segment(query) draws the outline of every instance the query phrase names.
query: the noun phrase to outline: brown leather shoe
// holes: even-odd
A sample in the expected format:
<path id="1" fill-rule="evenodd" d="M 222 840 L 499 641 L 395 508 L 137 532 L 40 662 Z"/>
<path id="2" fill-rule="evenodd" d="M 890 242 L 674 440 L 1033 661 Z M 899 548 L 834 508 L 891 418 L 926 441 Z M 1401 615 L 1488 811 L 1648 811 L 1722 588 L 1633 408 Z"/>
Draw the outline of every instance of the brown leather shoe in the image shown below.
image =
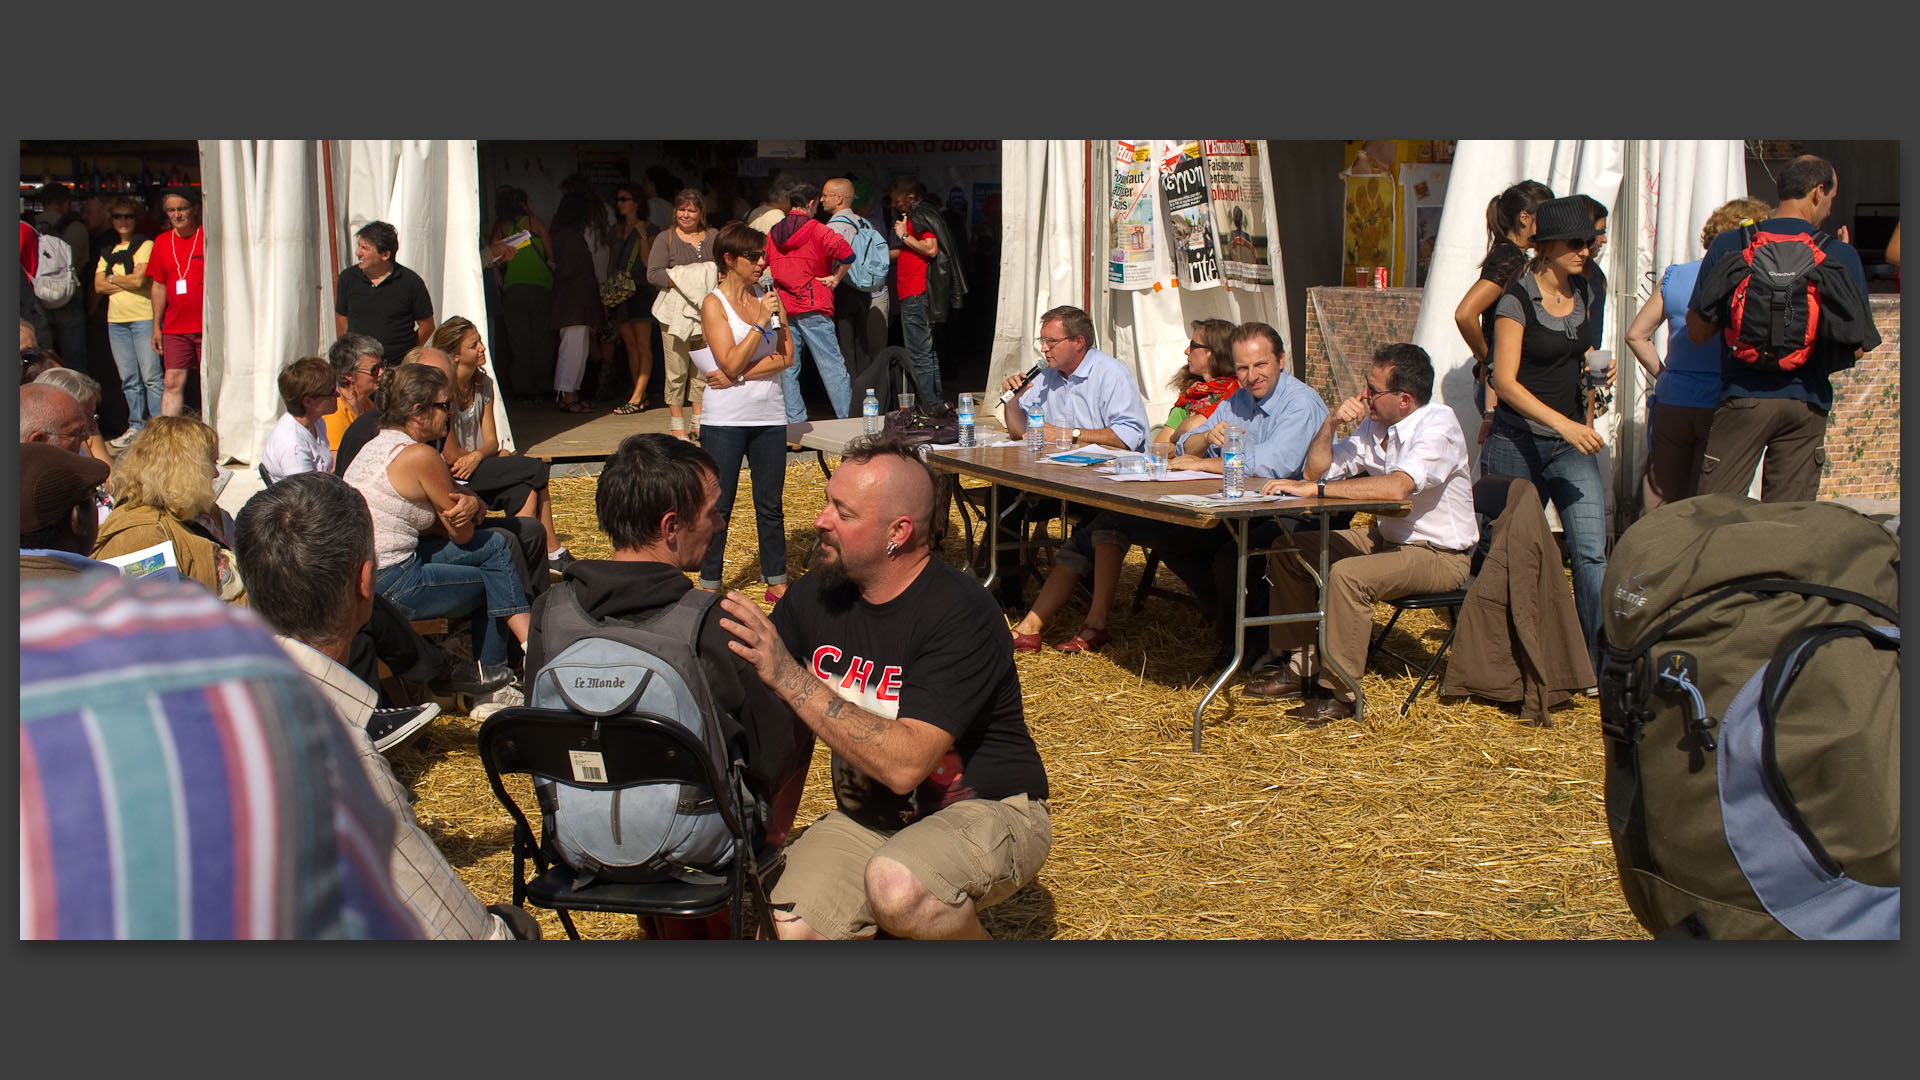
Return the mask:
<path id="1" fill-rule="evenodd" d="M 1289 718 L 1302 721 L 1307 728 L 1319 728 L 1335 721 L 1350 718 L 1353 714 L 1352 704 L 1333 697 L 1312 699 L 1291 710 L 1286 714 Z"/>
<path id="2" fill-rule="evenodd" d="M 1301 696 L 1306 682 L 1298 673 L 1283 667 L 1253 678 L 1243 688 L 1243 695 L 1255 697 L 1274 699 Z"/>

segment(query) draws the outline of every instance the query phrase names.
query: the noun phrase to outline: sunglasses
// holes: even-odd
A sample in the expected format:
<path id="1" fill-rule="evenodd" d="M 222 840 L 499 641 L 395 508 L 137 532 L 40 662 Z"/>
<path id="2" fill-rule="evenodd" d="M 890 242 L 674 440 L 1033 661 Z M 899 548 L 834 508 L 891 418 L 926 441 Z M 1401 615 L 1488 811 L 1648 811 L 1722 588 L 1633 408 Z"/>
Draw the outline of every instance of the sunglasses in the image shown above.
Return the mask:
<path id="1" fill-rule="evenodd" d="M 450 401 L 445 400 L 424 403 L 424 406 L 436 409 L 442 411 L 450 411 Z"/>
<path id="2" fill-rule="evenodd" d="M 121 214 L 117 213 L 110 215 L 111 220 L 120 221 L 124 220 L 129 221 L 137 220 L 137 216 L 133 214 Z"/>
<path id="3" fill-rule="evenodd" d="M 633 197 L 624 195 L 616 196 L 615 203 L 629 203 L 637 201 Z"/>
<path id="4" fill-rule="evenodd" d="M 1209 350 L 1209 346 L 1208 346 L 1201 342 L 1195 340 L 1189 342 L 1188 349 Z"/>

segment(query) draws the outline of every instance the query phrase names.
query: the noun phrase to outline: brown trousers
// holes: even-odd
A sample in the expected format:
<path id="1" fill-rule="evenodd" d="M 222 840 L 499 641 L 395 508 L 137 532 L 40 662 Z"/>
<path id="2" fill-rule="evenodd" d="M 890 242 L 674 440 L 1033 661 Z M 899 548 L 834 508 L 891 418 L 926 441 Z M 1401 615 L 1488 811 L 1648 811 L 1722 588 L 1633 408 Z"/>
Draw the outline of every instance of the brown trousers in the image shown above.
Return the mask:
<path id="1" fill-rule="evenodd" d="M 1704 461 L 1704 456 L 1717 409 L 1678 406 L 1660 402 L 1654 408 L 1649 423 L 1651 447 L 1647 464 L 1647 485 L 1656 500 L 1649 500 L 1649 510 L 1657 503 L 1674 502 L 1696 495 Z"/>
<path id="2" fill-rule="evenodd" d="M 1396 545 L 1384 540 L 1377 529 L 1335 531 L 1330 534 L 1327 600 L 1327 649 L 1334 662 L 1356 679 L 1361 677 L 1373 628 L 1373 603 L 1414 594 L 1458 589 L 1467 580 L 1471 563 L 1469 552 L 1444 552 L 1424 544 Z M 1272 614 L 1308 611 L 1316 606 L 1317 590 L 1307 566 L 1318 567 L 1317 530 L 1303 529 L 1298 537 L 1283 535 L 1269 559 L 1269 578 L 1272 583 Z M 1271 625 L 1268 645 L 1276 654 L 1316 643 L 1314 621 Z M 1320 684 L 1333 688 L 1335 680 L 1323 671 Z"/>
<path id="3" fill-rule="evenodd" d="M 1824 438 L 1828 416 L 1806 402 L 1788 398 L 1736 398 L 1723 401 L 1716 410 L 1704 457 L 1698 493 L 1746 495 L 1763 452 L 1765 456 L 1761 502 L 1813 501 L 1817 497 L 1824 461 Z"/>

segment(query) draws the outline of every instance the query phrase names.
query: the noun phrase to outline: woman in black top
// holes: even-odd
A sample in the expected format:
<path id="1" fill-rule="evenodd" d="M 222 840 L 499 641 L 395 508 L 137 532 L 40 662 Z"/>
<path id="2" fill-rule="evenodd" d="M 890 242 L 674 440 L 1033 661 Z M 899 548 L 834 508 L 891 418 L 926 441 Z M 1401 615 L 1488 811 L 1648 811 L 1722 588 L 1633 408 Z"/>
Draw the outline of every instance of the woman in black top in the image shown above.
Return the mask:
<path id="1" fill-rule="evenodd" d="M 1589 313 L 1603 301 L 1584 275 L 1596 234 L 1585 198 L 1578 196 L 1544 202 L 1537 210 L 1538 226 L 1531 239 L 1537 253 L 1532 263 L 1506 290 L 1496 305 L 1491 384 L 1498 396 L 1492 431 L 1482 447 L 1482 474 L 1527 477 L 1558 512 L 1572 559 L 1576 608 L 1591 651 L 1599 631 L 1601 582 L 1605 572 L 1605 492 L 1597 455 L 1605 440 L 1585 421 L 1584 381 L 1590 336 Z"/>
<path id="2" fill-rule="evenodd" d="M 628 401 L 612 410 L 619 415 L 637 414 L 646 408 L 647 384 L 653 369 L 651 308 L 656 290 L 646 281 L 647 263 L 650 250 L 646 216 L 647 210 L 641 185 L 629 183 L 616 187 L 614 205 L 619 219 L 615 228 L 606 281 L 611 281 L 617 273 L 625 273 L 635 287 L 634 295 L 608 311 L 609 321 L 616 327 L 626 351 L 628 366 L 634 383 Z"/>
<path id="3" fill-rule="evenodd" d="M 1488 202 L 1486 217 L 1490 245 L 1481 265 L 1481 275 L 1465 295 L 1455 311 L 1455 324 L 1475 359 L 1475 402 L 1483 418 L 1477 441 L 1483 444 L 1491 430 L 1492 415 L 1498 396 L 1488 388 L 1488 360 L 1494 332 L 1494 305 L 1526 265 L 1529 239 L 1534 230 L 1538 205 L 1554 198 L 1550 187 L 1528 179 L 1514 184 Z"/>

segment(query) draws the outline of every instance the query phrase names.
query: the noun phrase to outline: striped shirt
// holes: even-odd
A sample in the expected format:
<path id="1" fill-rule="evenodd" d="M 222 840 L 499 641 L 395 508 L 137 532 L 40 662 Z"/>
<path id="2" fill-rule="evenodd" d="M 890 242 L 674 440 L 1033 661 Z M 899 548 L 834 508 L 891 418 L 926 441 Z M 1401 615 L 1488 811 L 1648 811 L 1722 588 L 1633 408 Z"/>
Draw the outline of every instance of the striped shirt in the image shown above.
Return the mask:
<path id="1" fill-rule="evenodd" d="M 421 933 L 389 876 L 386 852 L 393 842 L 394 820 L 371 788 L 337 719 L 250 611 L 231 607 L 198 587 L 114 576 L 33 583 L 20 591 L 20 936 L 24 939 L 144 939 L 415 938 Z"/>

